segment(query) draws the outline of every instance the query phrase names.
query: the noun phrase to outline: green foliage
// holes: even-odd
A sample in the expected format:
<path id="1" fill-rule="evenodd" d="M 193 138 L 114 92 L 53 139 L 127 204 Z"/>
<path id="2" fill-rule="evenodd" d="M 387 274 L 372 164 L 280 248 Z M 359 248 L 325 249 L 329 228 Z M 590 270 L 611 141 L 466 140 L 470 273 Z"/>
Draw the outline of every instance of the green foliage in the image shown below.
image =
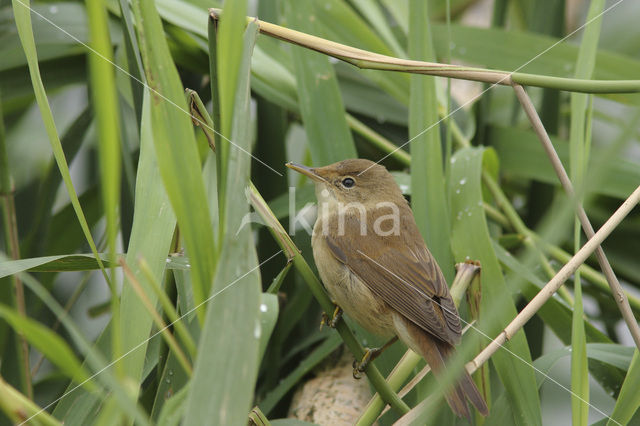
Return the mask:
<path id="1" fill-rule="evenodd" d="M 504 329 L 585 240 L 547 156 L 509 87 L 484 87 L 452 81 L 452 96 L 444 78 L 354 67 L 315 51 L 259 33 L 273 28 L 247 17 L 254 2 L 229 1 L 211 18 L 205 8 L 221 5 L 201 0 L 82 1 L 0 2 L 0 237 L 0 424 L 25 420 L 47 424 L 244 424 L 253 406 L 274 424 L 310 424 L 287 418 L 292 393 L 322 366 L 332 366 L 341 345 L 358 357 L 375 341 L 347 318 L 334 330 L 318 330 L 321 311 L 333 308 L 313 268 L 310 238 L 300 227 L 282 232 L 305 205 L 315 201 L 313 184 L 287 172 L 286 159 L 317 166 L 355 156 L 383 162 L 411 202 L 420 229 L 451 284 L 455 263 L 471 258 L 482 264 L 478 319 L 466 333 L 445 379 L 453 381 L 461 368 Z M 545 89 L 527 88 L 596 230 L 640 182 L 638 81 L 590 81 L 634 79 L 640 74 L 640 27 L 626 24 L 640 9 L 635 3 L 581 2 L 574 15 L 548 21 L 542 1 L 496 1 L 490 28 L 465 23 L 479 1 L 348 0 L 258 0 L 259 17 L 281 26 L 381 55 L 435 62 L 453 61 L 494 70 L 517 71 L 512 79 Z M 475 424 L 545 424 L 555 415 L 563 422 L 625 424 L 638 420 L 640 359 L 595 259 L 591 259 L 484 365 L 475 378 L 487 396 L 491 415 Z M 462 424 L 439 399 L 425 393 L 445 388 L 428 378 L 401 399 L 395 394 L 419 362 L 396 343 L 366 370 L 373 390 L 392 403 L 378 424 L 392 424 L 413 407 L 406 419 L 433 424 Z M 640 265 L 640 221 L 636 210 L 603 245 L 615 273 L 625 284 L 636 317 L 640 316 Z M 356 411 L 361 424 L 370 424 L 384 408 L 380 398 Z M 160 331 L 129 279 L 133 280 L 168 326 Z M 459 306 L 464 323 L 470 322 L 476 313 L 464 299 Z M 603 10 L 605 15 L 568 39 L 562 38 Z M 198 103 L 197 128 L 184 89 Z M 172 333 L 183 359 L 160 337 Z M 338 47 L 314 38 L 315 50 Z M 132 270 L 129 278 L 121 276 L 121 261 Z M 565 10 L 565 1 L 553 0 L 554 11 Z M 389 384 L 382 378 L 398 367 Z"/>

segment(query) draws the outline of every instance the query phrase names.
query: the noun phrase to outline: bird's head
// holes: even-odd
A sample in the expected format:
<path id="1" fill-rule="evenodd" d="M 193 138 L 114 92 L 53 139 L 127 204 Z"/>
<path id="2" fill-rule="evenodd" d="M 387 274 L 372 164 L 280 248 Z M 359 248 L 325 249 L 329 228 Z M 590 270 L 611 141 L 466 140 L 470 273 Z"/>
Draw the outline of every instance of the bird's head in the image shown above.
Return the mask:
<path id="1" fill-rule="evenodd" d="M 402 194 L 392 175 L 387 171 L 385 167 L 365 159 L 349 159 L 321 167 L 309 167 L 293 163 L 287 163 L 286 166 L 315 180 L 318 200 L 329 199 L 342 203 L 361 203 L 365 205 L 375 204 L 384 201 L 395 201 L 402 198 Z"/>

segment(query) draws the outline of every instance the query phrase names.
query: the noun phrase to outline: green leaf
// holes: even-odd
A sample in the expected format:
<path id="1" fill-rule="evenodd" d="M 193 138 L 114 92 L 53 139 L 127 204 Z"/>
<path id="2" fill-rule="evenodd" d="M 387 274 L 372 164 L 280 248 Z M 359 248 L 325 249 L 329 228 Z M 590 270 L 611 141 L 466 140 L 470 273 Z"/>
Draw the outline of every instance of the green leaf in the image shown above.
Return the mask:
<path id="1" fill-rule="evenodd" d="M 243 35 L 246 22 L 247 2 L 243 0 L 234 2 L 223 9 L 218 30 L 218 57 L 217 61 L 218 67 L 219 96 L 221 128 L 221 133 L 227 137 L 231 137 L 233 115 L 239 81 L 239 75 L 241 64 L 243 48 Z"/>
<path id="2" fill-rule="evenodd" d="M 83 335 L 76 324 L 62 307 L 43 286 L 27 273 L 22 273 L 20 277 L 25 285 L 38 297 L 57 318 L 64 327 L 75 345 L 85 357 L 85 364 L 98 373 L 93 376 L 102 382 L 110 390 L 110 394 L 118 400 L 118 407 L 131 418 L 142 425 L 148 425 L 149 423 L 146 413 L 136 404 L 136 400 L 116 377 L 102 354 L 103 350 L 108 351 L 109 347 L 104 342 L 109 342 L 108 333 L 104 333 L 98 340 L 97 344 L 90 343 Z M 100 400 L 93 395 L 84 393 L 84 390 L 74 386 L 67 391 L 64 399 L 58 402 L 55 412 L 60 406 L 64 406 L 58 416 L 64 417 L 70 414 L 84 419 L 91 414 L 91 409 L 86 406 L 76 404 L 78 400 L 83 399 L 89 406 Z M 82 419 L 82 423 L 87 421 Z"/>
<path id="3" fill-rule="evenodd" d="M 572 417 L 574 425 L 588 425 L 589 397 L 589 376 L 586 346 L 585 327 L 583 321 L 582 291 L 580 282 L 574 281 L 574 307 L 572 321 L 571 383 L 572 395 Z"/>
<path id="4" fill-rule="evenodd" d="M 108 17 L 104 2 L 87 0 L 88 25 L 90 30 L 92 54 L 89 54 L 90 82 L 92 104 L 96 119 L 99 145 L 99 156 L 103 205 L 105 212 L 107 231 L 107 241 L 111 258 L 115 261 L 116 245 L 116 240 L 118 232 L 118 210 L 120 195 L 121 166 L 120 155 L 120 128 L 118 103 L 113 64 L 112 44 L 107 23 Z"/>
<path id="5" fill-rule="evenodd" d="M 56 196 L 56 190 L 59 186 L 62 179 L 56 168 L 50 167 L 46 174 L 41 179 L 36 204 L 34 208 L 36 215 L 32 223 L 30 232 L 26 240 L 21 243 L 21 252 L 23 256 L 27 255 L 32 256 L 41 255 L 46 242 L 46 232 L 49 227 L 53 227 L 57 231 L 61 229 L 52 223 L 55 217 L 59 218 L 64 208 L 51 218 L 52 210 Z M 68 161 L 73 162 L 87 134 L 93 120 L 91 108 L 87 107 L 83 112 L 79 114 L 62 135 L 61 143 L 64 148 Z M 95 218 L 91 208 L 87 206 L 85 194 L 91 191 L 86 191 L 80 198 L 81 204 L 85 206 L 84 210 L 89 224 L 93 225 Z M 74 215 L 72 220 L 68 221 L 78 228 L 77 220 Z M 66 243 L 72 242 L 74 238 L 65 238 Z M 81 230 L 79 231 L 80 241 L 84 241 Z M 74 212 L 69 209 L 70 217 Z M 65 236 L 70 237 L 70 233 L 65 233 Z"/>
<path id="6" fill-rule="evenodd" d="M 75 255 L 66 255 L 50 256 L 15 260 L 0 262 L 0 279 L 23 271 L 39 272 L 79 271 L 99 269 L 99 266 L 94 256 L 90 254 L 79 254 Z M 105 266 L 109 267 L 106 254 L 100 254 L 101 258 L 105 263 Z"/>
<path id="7" fill-rule="evenodd" d="M 120 137 L 121 133 L 117 93 L 113 65 L 113 55 L 111 41 L 107 24 L 108 17 L 104 1 L 87 0 L 87 11 L 89 19 L 91 53 L 89 57 L 90 84 L 93 108 L 95 112 L 98 141 L 100 178 L 104 215 L 106 219 L 106 237 L 109 259 L 113 264 L 116 260 L 116 247 L 119 230 L 119 217 L 121 174 Z M 123 354 L 122 347 L 123 332 L 120 322 L 118 287 L 116 281 L 115 266 L 112 264 L 109 283 L 111 294 L 110 302 L 112 315 L 114 322 L 111 335 L 113 342 L 112 347 L 114 358 Z M 111 398 L 106 403 L 106 408 L 115 408 Z"/>
<path id="8" fill-rule="evenodd" d="M 242 219 L 249 211 L 247 199 L 239 195 L 249 186 L 250 158 L 245 152 L 249 150 L 250 132 L 245 120 L 249 113 L 249 83 L 250 61 L 258 26 L 253 22 L 247 26 L 243 40 L 242 59 L 240 64 L 231 135 L 235 143 L 231 148 L 229 159 L 229 175 L 227 193 L 236 195 L 228 199 L 225 207 L 227 211 L 222 246 L 222 250 L 212 292 L 207 300 L 209 304 L 200 339 L 193 377 L 187 399 L 185 425 L 224 424 L 244 424 L 250 409 L 258 370 L 260 337 L 262 333 L 259 315 L 260 309 L 260 277 L 254 243 L 250 229 L 242 225 Z"/>
<path id="9" fill-rule="evenodd" d="M 279 309 L 278 297 L 275 294 L 263 293 L 261 294 L 260 309 L 260 325 L 261 333 L 260 338 L 259 359 L 262 359 L 277 321 Z"/>
<path id="10" fill-rule="evenodd" d="M 64 374 L 77 383 L 82 383 L 85 388 L 90 391 L 94 391 L 98 389 L 95 384 L 87 379 L 91 377 L 81 364 L 64 340 L 52 331 L 38 322 L 27 317 L 22 316 L 13 310 L 6 306 L 0 304 L 0 316 L 5 320 L 10 323 L 14 330 L 22 335 L 50 361 L 60 369 Z"/>
<path id="11" fill-rule="evenodd" d="M 157 422 L 158 426 L 176 426 L 180 425 L 181 420 L 184 414 L 186 398 L 188 394 L 189 386 L 185 386 L 167 400 L 167 401 L 164 405 Z"/>
<path id="12" fill-rule="evenodd" d="M 510 284 L 512 292 L 519 290 L 529 301 L 544 287 L 545 282 L 537 276 L 528 268 L 496 242 L 492 240 L 492 244 L 497 258 L 505 267 L 513 272 L 521 279 L 527 281 L 521 287 L 517 287 L 513 284 Z M 550 327 L 553 331 L 563 343 L 569 344 L 571 338 L 570 331 L 567 327 L 572 315 L 572 308 L 559 298 L 552 298 L 538 311 L 538 315 L 542 318 L 546 325 Z M 590 342 L 612 342 L 609 338 L 589 322 L 585 322 L 587 337 Z"/>
<path id="13" fill-rule="evenodd" d="M 634 348 L 618 344 L 608 343 L 587 343 L 586 347 L 587 351 L 587 355 L 590 359 L 594 359 L 610 365 L 625 371 L 629 370 L 634 354 Z"/>
<path id="14" fill-rule="evenodd" d="M 483 28 L 458 24 L 451 24 L 452 41 L 455 46 L 451 52 L 452 58 L 494 69 L 513 71 L 517 69 L 522 72 L 569 77 L 574 74 L 579 47 L 573 43 L 559 43 L 560 39 L 544 35 L 499 28 Z M 615 80 L 636 79 L 640 72 L 640 61 L 631 57 L 600 49 L 596 56 L 596 64 L 593 75 L 594 79 L 604 80 L 608 79 Z M 448 50 L 447 41 L 447 29 L 444 24 L 433 23 L 434 44 L 439 57 L 443 57 Z M 638 94 L 619 94 L 606 96 L 622 102 L 637 103 Z"/>
<path id="15" fill-rule="evenodd" d="M 395 55 L 401 57 L 405 56 L 404 49 L 401 47 L 393 33 L 389 21 L 385 16 L 381 6 L 378 2 L 370 0 L 353 0 L 353 5 L 362 15 L 366 17 L 369 22 L 380 35 L 380 36 L 393 51 Z"/>
<path id="16" fill-rule="evenodd" d="M 574 273 L 574 307 L 572 321 L 571 383 L 572 421 L 574 426 L 584 426 L 588 425 L 589 403 L 589 374 L 587 361 L 585 328 L 583 319 L 584 315 L 582 296 L 582 282 L 579 270 Z M 571 93 L 570 150 L 570 175 L 573 185 L 580 190 L 584 184 L 590 151 L 591 139 L 590 141 L 592 109 L 587 107 L 590 95 L 579 93 Z M 585 29 L 577 59 L 575 77 L 585 79 L 591 78 L 594 70 L 598 43 L 602 21 L 601 15 L 605 5 L 604 0 L 595 0 L 591 2 L 586 20 L 589 24 Z M 581 229 L 579 220 L 576 216 L 574 227 L 574 250 L 578 251 L 581 246 Z"/>
<path id="17" fill-rule="evenodd" d="M 152 99 L 149 93 L 145 91 L 143 101 L 142 122 L 140 128 L 140 152 L 137 171 L 133 224 L 125 261 L 153 304 L 157 301 L 155 295 L 139 267 L 139 258 L 144 258 L 157 281 L 161 281 L 167 265 L 167 258 L 176 225 L 176 217 L 162 182 L 161 173 L 154 149 L 152 129 L 151 105 Z M 126 278 L 121 293 L 120 314 L 121 328 L 126 331 L 123 335 L 123 349 L 126 353 L 146 340 L 150 333 L 152 325 L 152 319 L 138 296 Z M 140 349 L 132 353 L 121 361 L 123 370 L 128 376 L 138 381 L 141 377 L 147 345 L 146 342 Z M 170 259 L 179 261 L 180 257 Z"/>
<path id="18" fill-rule="evenodd" d="M 161 177 L 177 218 L 181 234 L 184 239 L 186 250 L 191 260 L 192 284 L 196 304 L 201 303 L 209 293 L 214 272 L 215 257 L 213 233 L 208 206 L 203 201 L 206 197 L 194 132 L 179 75 L 171 57 L 162 25 L 152 0 L 135 0 L 133 4 L 141 50 L 151 97 L 151 113 L 153 138 Z"/>
<path id="19" fill-rule="evenodd" d="M 412 160 L 411 174 L 412 198 L 412 209 L 422 235 L 449 283 L 453 278 L 453 262 L 450 239 L 450 227 L 445 190 L 445 181 L 443 167 L 443 155 L 441 147 L 435 77 L 423 75 L 411 75 L 409 122 L 410 149 Z M 433 61 L 435 56 L 428 24 L 427 2 L 420 0 L 410 1 L 409 28 L 409 56 L 415 60 Z"/>
<path id="20" fill-rule="evenodd" d="M 300 47 L 291 47 L 294 63 L 298 92 L 299 105 L 303 121 L 309 142 L 309 147 L 314 164 L 320 166 L 350 158 L 355 158 L 357 154 L 349 129 L 346 122 L 344 108 L 334 71 L 327 57 Z M 285 5 L 285 16 L 292 27 L 311 32 L 316 25 L 312 3 L 288 0 Z"/>
<path id="21" fill-rule="evenodd" d="M 504 177 L 532 179 L 551 184 L 559 185 L 558 179 L 536 135 L 531 131 L 511 127 L 491 126 L 489 136 L 493 146 L 498 153 Z M 640 169 L 637 162 L 630 158 L 618 157 L 604 165 L 601 178 L 593 181 L 588 180 L 587 185 L 590 191 L 601 194 L 624 199 L 637 187 L 636 183 L 640 181 Z M 552 137 L 550 137 L 560 158 L 564 164 L 569 164 L 569 148 L 567 140 Z M 596 146 L 592 148 L 592 152 L 588 168 L 595 166 L 599 158 L 606 154 L 604 149 Z"/>
<path id="22" fill-rule="evenodd" d="M 40 73 L 36 48 L 32 30 L 30 8 L 30 0 L 12 0 L 13 10 L 18 33 L 27 59 L 31 80 L 36 99 L 54 155 L 72 205 L 87 241 L 104 274 L 105 280 L 109 281 L 101 261 L 95 244 L 81 206 L 69 172 L 69 168 L 62 147 Z"/>
<path id="23" fill-rule="evenodd" d="M 315 9 L 314 17 L 318 20 L 319 24 L 316 28 L 307 26 L 301 30 L 311 34 L 319 34 L 331 40 L 378 53 L 393 56 L 395 54 L 363 18 L 351 8 L 348 3 L 341 0 L 325 0 L 325 2 L 313 2 Z M 409 77 L 401 73 L 389 73 L 379 70 L 370 70 L 364 69 L 357 72 L 360 76 L 372 81 L 396 100 L 404 104 L 408 103 L 409 93 Z"/>
<path id="24" fill-rule="evenodd" d="M 458 263 L 468 258 L 480 261 L 482 268 L 482 298 L 479 316 L 478 327 L 486 337 L 482 341 L 495 336 L 516 316 L 517 312 L 503 276 L 490 239 L 484 211 L 481 184 L 481 178 L 483 155 L 496 155 L 491 151 L 478 148 L 464 148 L 455 153 L 451 161 L 451 205 L 453 230 L 451 242 L 455 258 Z M 492 357 L 493 364 L 506 390 L 515 424 L 542 424 L 540 405 L 531 357 L 524 332 L 520 330 L 499 350 Z"/>
<path id="25" fill-rule="evenodd" d="M 629 424 L 629 422 L 640 406 L 640 392 L 638 392 L 638 383 L 640 383 L 640 355 L 637 349 L 634 352 L 633 357 L 624 382 L 612 414 L 607 426 L 614 424 L 614 420 L 618 424 Z"/>
<path id="26" fill-rule="evenodd" d="M 225 232 L 226 220 L 227 185 L 230 150 L 235 143 L 232 132 L 233 119 L 239 84 L 239 73 L 242 61 L 243 49 L 242 35 L 246 24 L 247 1 L 242 0 L 227 4 L 220 16 L 219 24 L 209 21 L 210 69 L 214 127 L 219 130 L 221 138 L 217 138 L 218 146 L 216 155 L 219 215 L 220 229 L 220 237 Z"/>
<path id="27" fill-rule="evenodd" d="M 152 418 L 159 423 L 163 421 L 171 422 L 183 419 L 186 406 L 186 400 L 190 383 L 190 378 L 181 366 L 179 361 L 173 352 L 169 352 L 160 377 L 155 395 L 152 412 Z M 180 321 L 186 321 L 188 318 L 184 318 Z M 196 320 L 193 324 L 199 324 Z M 164 415 L 165 420 L 161 419 Z"/>
<path id="28" fill-rule="evenodd" d="M 29 6 L 34 10 L 34 14 L 37 18 L 36 24 L 33 28 L 33 34 L 36 45 L 42 47 L 39 51 L 39 60 L 44 61 L 71 56 L 84 52 L 84 48 L 58 28 L 73 34 L 77 39 L 85 43 L 89 42 L 87 19 L 85 8 L 81 3 L 67 2 L 55 2 L 54 9 L 50 5 L 37 3 Z M 14 27 L 7 31 L 4 27 L 0 37 L 0 57 L 4 58 L 0 65 L 0 71 L 21 67 L 27 64 L 27 60 L 21 48 L 19 38 Z M 3 3 L 2 16 L 2 23 L 11 22 L 12 16 L 5 8 Z M 59 28 L 43 21 L 40 16 L 54 22 Z M 120 42 L 119 37 L 114 37 L 114 43 Z"/>

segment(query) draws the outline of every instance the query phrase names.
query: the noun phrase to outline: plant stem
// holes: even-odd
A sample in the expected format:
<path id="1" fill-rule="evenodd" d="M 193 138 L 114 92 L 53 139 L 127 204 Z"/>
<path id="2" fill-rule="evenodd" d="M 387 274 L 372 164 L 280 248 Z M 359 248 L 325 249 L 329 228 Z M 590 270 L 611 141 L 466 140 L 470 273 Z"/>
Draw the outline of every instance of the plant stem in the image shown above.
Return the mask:
<path id="1" fill-rule="evenodd" d="M 11 421 L 15 424 L 22 424 L 28 419 L 33 416 L 37 416 L 30 420 L 28 424 L 41 424 L 47 426 L 61 426 L 62 424 L 50 414 L 43 410 L 38 406 L 29 398 L 22 394 L 6 382 L 0 376 L 0 407 Z"/>
<path id="2" fill-rule="evenodd" d="M 487 347 L 474 358 L 467 366 L 469 373 L 473 372 L 483 364 L 508 340 L 526 324 L 537 312 L 553 295 L 557 290 L 596 249 L 638 203 L 640 199 L 640 185 L 623 203 L 590 240 L 585 243 L 582 247 L 571 259 L 520 312 Z"/>
<path id="3" fill-rule="evenodd" d="M 158 313 L 140 284 L 136 278 L 135 274 L 131 270 L 123 258 L 120 259 L 120 264 L 130 284 L 142 302 L 168 346 L 170 347 L 180 364 L 189 378 L 193 375 L 193 369 L 187 357 L 173 335 L 168 331 L 169 326 L 167 326 L 162 318 Z"/>
<path id="4" fill-rule="evenodd" d="M 392 153 L 393 157 L 404 164 L 409 165 L 411 161 L 411 157 L 409 153 L 398 148 L 398 146 L 382 136 L 351 115 L 347 113 L 346 118 L 347 123 L 351 129 L 371 143 L 371 144 L 387 154 Z"/>
<path id="5" fill-rule="evenodd" d="M 179 336 L 192 358 L 195 359 L 197 352 L 197 346 L 191 335 L 187 329 L 184 323 L 178 315 L 173 304 L 165 292 L 157 281 L 150 267 L 145 259 L 141 258 L 139 261 L 139 265 L 140 269 L 155 293 L 171 325 L 175 330 L 177 335 Z"/>
<path id="6" fill-rule="evenodd" d="M 502 85 L 522 84 L 532 86 L 587 93 L 621 93 L 640 92 L 640 80 L 594 80 L 567 78 L 460 66 L 430 62 L 401 59 L 356 48 L 256 19 L 252 17 L 247 17 L 248 22 L 255 20 L 258 24 L 260 33 L 320 52 L 364 69 L 372 69 L 413 73 L 469 80 Z M 209 9 L 211 15 L 215 20 L 219 17 L 221 9 Z"/>
<path id="7" fill-rule="evenodd" d="M 554 270 L 549 261 L 544 254 L 539 248 L 531 237 L 524 237 L 524 244 L 530 249 L 538 254 L 539 260 L 542 267 L 549 279 L 553 278 L 556 274 L 558 272 Z M 565 301 L 569 306 L 574 307 L 574 301 L 572 296 L 565 286 L 563 286 L 558 289 L 558 293 Z"/>
<path id="8" fill-rule="evenodd" d="M 472 262 L 465 262 L 456 265 L 457 271 L 455 278 L 451 286 L 451 295 L 457 308 L 469 287 L 480 271 L 480 266 Z M 387 378 L 386 381 L 393 391 L 397 391 L 412 373 L 422 358 L 422 357 L 409 349 L 397 364 Z M 355 425 L 361 426 L 373 424 L 383 411 L 385 405 L 379 394 L 375 394 L 369 402 Z M 427 365 L 408 385 L 403 388 L 399 395 L 404 396 L 431 370 Z"/>
<path id="9" fill-rule="evenodd" d="M 579 268 L 582 274 L 589 282 L 597 287 L 602 291 L 609 293 L 611 288 L 609 287 L 605 277 L 598 271 L 586 264 L 582 264 Z M 535 236 L 540 244 L 543 250 L 560 262 L 565 263 L 569 261 L 571 257 L 569 253 L 556 246 L 545 242 Z M 636 312 L 640 312 L 640 299 L 637 297 L 625 291 L 625 294 L 631 306 Z"/>
<path id="10" fill-rule="evenodd" d="M 257 405 L 249 412 L 249 426 L 270 426 L 271 424 L 267 418 Z"/>
<path id="11" fill-rule="evenodd" d="M 310 290 L 325 312 L 333 312 L 335 307 L 320 281 L 313 272 L 295 244 L 284 230 L 269 207 L 253 184 L 251 184 L 250 193 L 250 201 L 254 208 L 268 225 L 277 242 L 298 271 L 308 286 Z M 404 414 L 409 411 L 408 405 L 398 397 L 373 363 L 369 363 L 365 372 L 371 383 L 384 400 L 400 413 Z M 344 342 L 357 360 L 361 359 L 366 352 L 344 321 L 340 320 L 336 325 L 336 329 Z"/>
<path id="12" fill-rule="evenodd" d="M 522 86 L 515 84 L 513 88 L 535 131 L 538 136 L 563 187 L 569 198 L 574 200 L 574 207 L 583 230 L 588 239 L 592 239 L 595 233 L 582 205 L 577 199 L 573 186 L 551 141 L 529 97 Z M 596 257 L 611 289 L 611 292 L 616 303 L 638 349 L 640 349 L 640 327 L 636 321 L 626 296 L 602 248 L 598 246 L 596 250 Z"/>
<path id="13" fill-rule="evenodd" d="M 16 260 L 20 259 L 20 253 L 16 213 L 14 197 L 14 191 L 9 170 L 9 164 L 2 109 L 2 105 L 0 100 L 0 196 L 2 199 L 3 223 L 6 249 L 8 254 L 11 259 Z M 31 379 L 29 360 L 29 347 L 27 341 L 23 335 L 16 333 L 17 349 L 16 355 L 20 366 L 19 372 L 23 388 L 25 393 L 29 398 L 33 398 L 33 390 Z M 11 275 L 11 280 L 14 294 L 12 298 L 18 312 L 21 316 L 26 317 L 26 308 L 23 284 L 17 275 Z"/>

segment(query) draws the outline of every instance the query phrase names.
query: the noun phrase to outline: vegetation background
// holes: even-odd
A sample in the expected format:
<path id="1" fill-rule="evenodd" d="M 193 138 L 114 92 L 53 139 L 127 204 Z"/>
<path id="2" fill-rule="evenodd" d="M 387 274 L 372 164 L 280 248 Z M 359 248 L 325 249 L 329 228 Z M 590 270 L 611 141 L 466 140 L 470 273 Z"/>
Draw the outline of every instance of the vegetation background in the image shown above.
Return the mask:
<path id="1" fill-rule="evenodd" d="M 423 235 L 451 283 L 455 263 L 470 258 L 482 262 L 482 286 L 477 328 L 467 332 L 461 351 L 467 361 L 485 347 L 583 243 L 570 203 L 511 88 L 400 73 L 361 69 L 256 32 L 259 25 L 245 22 L 246 15 L 373 52 L 399 57 L 572 78 L 622 80 L 640 76 L 640 3 L 631 1 L 429 0 L 227 1 L 218 27 L 208 20 L 207 8 L 223 6 L 214 0 L 0 1 L 0 188 L 3 220 L 0 271 L 0 425 L 29 420 L 29 424 L 246 424 L 251 406 L 275 424 L 302 424 L 272 419 L 286 418 L 293 392 L 322 364 L 332 364 L 343 340 L 334 330 L 319 330 L 321 308 L 314 296 L 327 306 L 314 275 L 309 235 L 298 225 L 291 240 L 259 224 L 276 218 L 288 229 L 291 201 L 297 212 L 314 199 L 312 184 L 286 171 L 286 160 L 321 165 L 355 156 L 384 161 L 410 199 Z M 488 419 L 475 418 L 475 424 L 640 424 L 640 359 L 595 258 L 590 258 L 545 307 L 477 374 L 492 409 Z M 596 230 L 640 183 L 639 96 L 632 93 L 586 95 L 553 89 L 527 88 Z M 605 252 L 628 293 L 636 317 L 640 311 L 640 216 L 636 209 L 604 243 Z M 421 414 L 431 424 L 463 424 L 440 402 Z M 406 349 L 397 343 L 374 363 L 384 376 L 395 366 Z M 422 382 L 403 399 L 412 408 L 437 387 L 431 378 Z M 361 344 L 382 343 L 349 322 Z M 470 321 L 477 306 L 462 300 L 460 313 Z M 390 409 L 379 424 L 392 424 L 401 414 Z M 249 200 L 263 218 L 250 214 Z"/>

